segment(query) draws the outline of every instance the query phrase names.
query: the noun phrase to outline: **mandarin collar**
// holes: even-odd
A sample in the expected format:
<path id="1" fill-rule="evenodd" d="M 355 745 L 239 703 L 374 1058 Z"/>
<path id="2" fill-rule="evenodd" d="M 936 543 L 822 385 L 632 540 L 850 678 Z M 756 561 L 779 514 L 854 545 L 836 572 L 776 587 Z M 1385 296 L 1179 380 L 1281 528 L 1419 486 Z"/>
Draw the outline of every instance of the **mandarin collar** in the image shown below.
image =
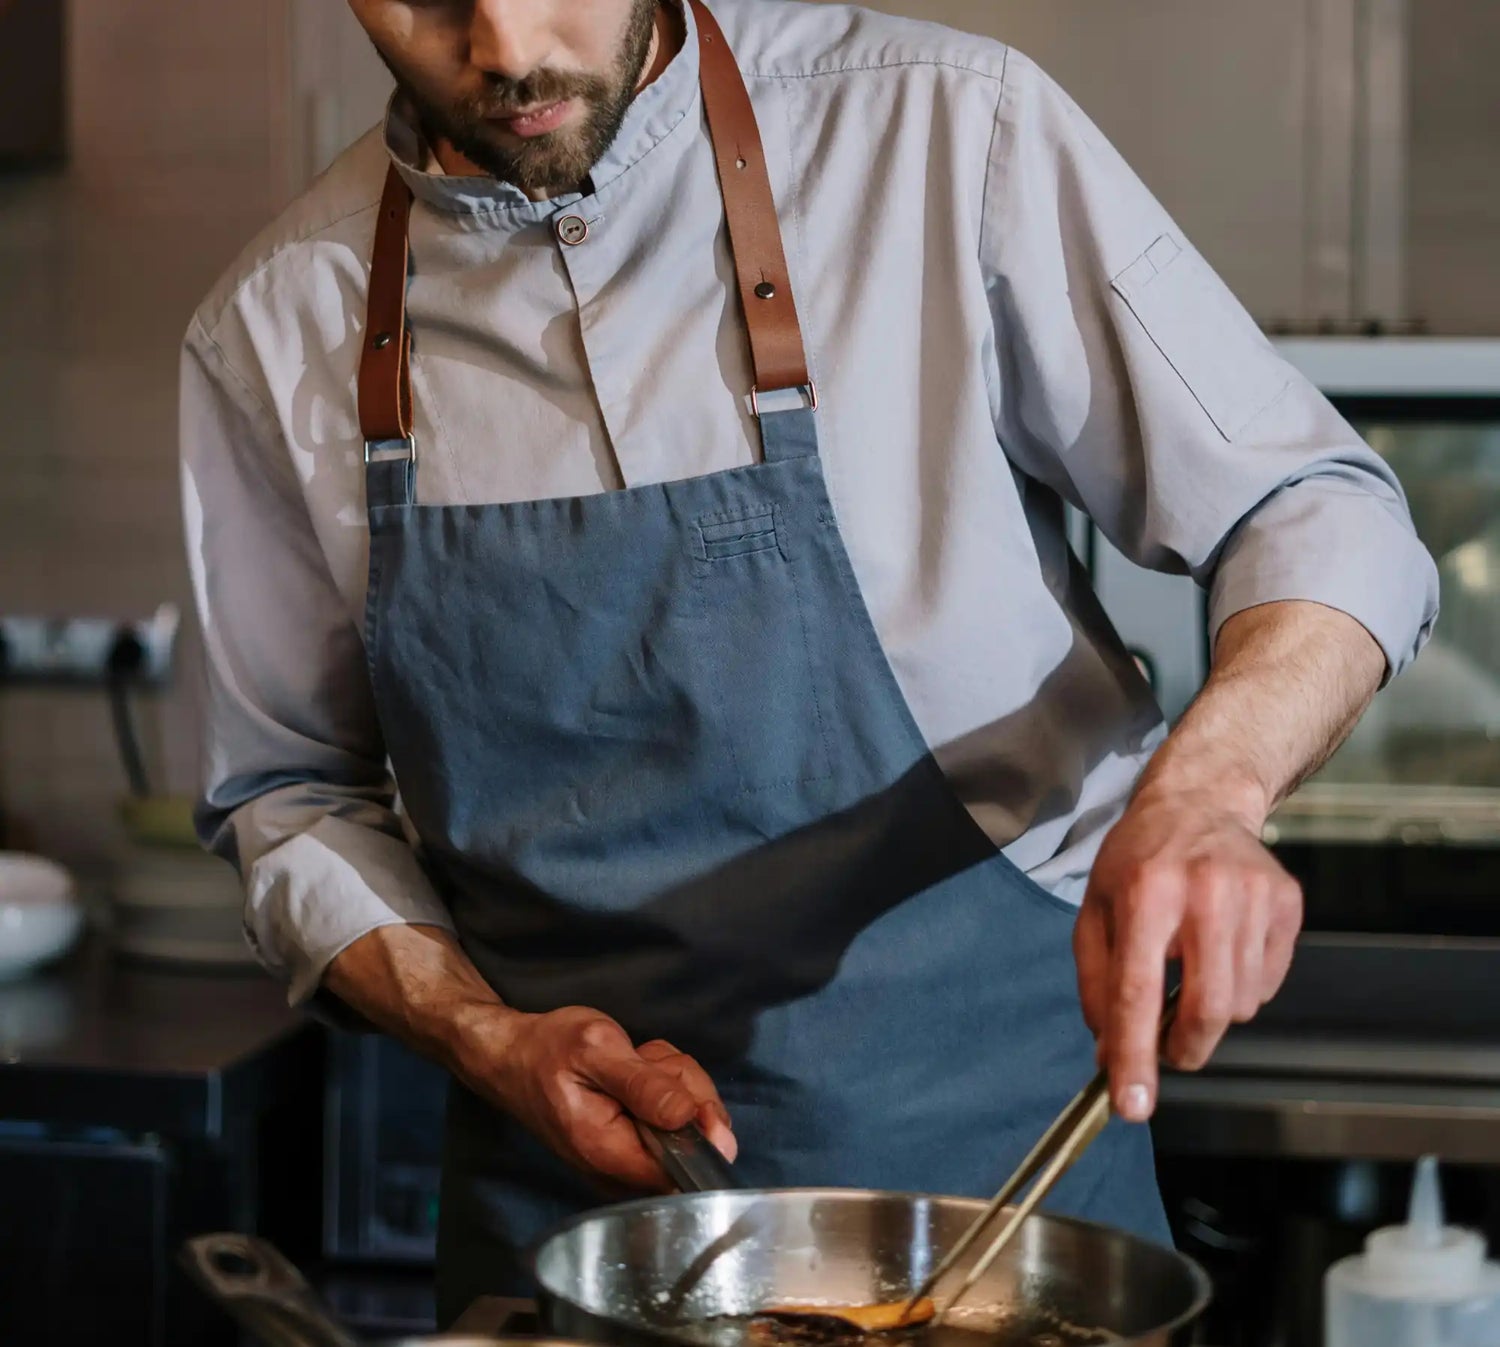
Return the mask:
<path id="1" fill-rule="evenodd" d="M 390 159 L 417 199 L 438 210 L 456 215 L 487 215 L 518 226 L 548 217 L 559 209 L 583 198 L 581 193 L 564 194 L 537 203 L 513 185 L 485 176 L 449 176 L 436 167 L 409 103 L 398 90 L 387 106 L 383 136 Z M 698 38 L 691 5 L 682 4 L 679 11 L 685 20 L 685 36 L 682 46 L 656 80 L 633 98 L 616 138 L 595 163 L 587 184 L 595 194 L 631 169 L 674 130 L 700 99 Z"/>

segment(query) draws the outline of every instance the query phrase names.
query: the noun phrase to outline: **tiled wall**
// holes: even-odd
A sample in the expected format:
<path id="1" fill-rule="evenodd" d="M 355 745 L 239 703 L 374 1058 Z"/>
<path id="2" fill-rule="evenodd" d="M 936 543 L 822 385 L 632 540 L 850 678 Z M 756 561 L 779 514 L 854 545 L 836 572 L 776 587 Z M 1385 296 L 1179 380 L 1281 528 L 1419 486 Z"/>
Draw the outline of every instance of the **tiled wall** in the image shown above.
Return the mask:
<path id="1" fill-rule="evenodd" d="M 219 271 L 274 209 L 273 135 L 282 10 L 277 0 L 113 0 L 72 5 L 69 70 L 72 161 L 61 173 L 0 175 L 0 612 L 145 616 L 165 599 L 190 607 L 180 539 L 176 463 L 177 349 L 191 311 Z M 103 694 L 0 688 L 0 809 L 9 824 L 8 845 L 35 848 L 98 876 L 120 839 L 113 813 L 126 784 L 113 747 Z M 191 790 L 196 776 L 191 638 L 180 654 L 180 685 L 142 708 L 147 749 L 157 782 L 173 790 Z"/>

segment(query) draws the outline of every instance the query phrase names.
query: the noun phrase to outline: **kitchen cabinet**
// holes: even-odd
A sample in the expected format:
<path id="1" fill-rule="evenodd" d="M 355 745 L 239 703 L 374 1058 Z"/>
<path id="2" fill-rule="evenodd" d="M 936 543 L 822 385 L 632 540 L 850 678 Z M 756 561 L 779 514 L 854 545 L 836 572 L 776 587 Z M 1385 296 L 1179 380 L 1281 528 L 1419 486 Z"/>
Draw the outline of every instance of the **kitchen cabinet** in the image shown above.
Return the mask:
<path id="1" fill-rule="evenodd" d="M 65 102 L 65 6 L 58 0 L 0 0 L 0 168 L 46 165 L 61 159 L 65 152 L 66 117 Z"/>
<path id="2" fill-rule="evenodd" d="M 1471 0 L 1266 0 L 1253 5 L 1221 0 L 871 0 L 873 6 L 997 37 L 1030 54 L 1061 82 L 1123 152 L 1262 324 L 1287 331 L 1358 328 L 1375 321 L 1388 331 L 1420 330 L 1439 335 L 1500 334 L 1500 184 L 1495 147 L 1500 138 L 1500 87 L 1493 78 L 1493 53 L 1500 48 L 1500 7 Z"/>
<path id="3" fill-rule="evenodd" d="M 1436 332 L 1458 335 L 1495 335 L 1500 331 L 1500 148 L 1500 82 L 1495 79 L 1494 56 L 1500 49 L 1500 6 L 1480 0 L 1421 0 L 1411 6 L 1411 116 L 1408 265 L 1411 308 Z"/>
<path id="4" fill-rule="evenodd" d="M 1308 75 L 1316 37 L 1307 20 L 1308 0 L 1261 0 L 1250 6 L 1231 0 L 1131 0 L 1117 5 L 1078 0 L 875 0 L 875 7 L 951 25 L 1005 41 L 1039 62 L 1105 131 L 1203 252 L 1263 322 L 1304 316 L 1304 249 L 1317 204 L 1311 188 L 1314 145 L 1306 130 L 1314 113 L 1316 87 Z"/>
<path id="5" fill-rule="evenodd" d="M 235 1340 L 229 1323 L 175 1268 L 176 1249 L 186 1235 L 235 1228 L 269 1235 L 294 1258 L 305 1259 L 319 1248 L 322 1034 L 285 1005 L 280 990 L 259 976 L 213 975 L 127 964 L 94 947 L 55 971 L 0 988 L 0 1268 L 0 1342 L 82 1347 L 109 1340 L 149 1347 L 219 1347 Z"/>

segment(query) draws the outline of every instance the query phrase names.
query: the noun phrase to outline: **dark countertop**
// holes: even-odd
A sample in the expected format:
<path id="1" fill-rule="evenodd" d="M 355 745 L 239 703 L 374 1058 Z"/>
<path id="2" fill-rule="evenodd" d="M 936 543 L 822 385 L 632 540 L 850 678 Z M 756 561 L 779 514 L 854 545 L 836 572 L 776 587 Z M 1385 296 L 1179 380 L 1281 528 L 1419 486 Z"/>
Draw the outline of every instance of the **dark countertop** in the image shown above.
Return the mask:
<path id="1" fill-rule="evenodd" d="M 287 1007 L 283 991 L 258 972 L 199 971 L 120 960 L 98 941 L 57 968 L 18 983 L 0 985 L 0 1117 L 208 1137 L 220 1135 L 228 1111 L 255 1107 L 274 1092 L 285 1071 L 305 1070 L 307 1055 L 320 1050 L 321 1032 L 309 1018 Z"/>

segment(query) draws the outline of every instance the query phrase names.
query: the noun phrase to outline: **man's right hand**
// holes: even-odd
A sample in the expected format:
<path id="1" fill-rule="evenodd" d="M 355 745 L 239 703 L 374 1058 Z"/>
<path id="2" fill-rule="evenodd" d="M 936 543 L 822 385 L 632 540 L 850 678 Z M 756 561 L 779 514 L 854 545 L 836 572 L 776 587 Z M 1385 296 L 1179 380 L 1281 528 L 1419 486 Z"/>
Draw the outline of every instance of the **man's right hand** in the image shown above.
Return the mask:
<path id="1" fill-rule="evenodd" d="M 326 969 L 323 986 L 377 1026 L 445 1066 L 480 1097 L 513 1116 L 565 1160 L 608 1187 L 669 1192 L 671 1184 L 640 1141 L 633 1118 L 673 1131 L 695 1119 L 713 1144 L 731 1161 L 738 1150 L 727 1112 L 709 1076 L 697 1062 L 662 1040 L 635 1047 L 622 1027 L 599 1011 L 575 1006 L 544 1014 L 525 1014 L 504 1005 L 480 975 L 451 933 L 435 927 L 391 925 L 368 932 L 339 953 Z"/>
<path id="2" fill-rule="evenodd" d="M 706 1071 L 693 1059 L 660 1039 L 636 1048 L 620 1025 L 599 1011 L 577 1006 L 532 1016 L 496 1006 L 494 1014 L 469 1016 L 456 1055 L 456 1071 L 472 1089 L 510 1114 L 570 1164 L 607 1185 L 648 1192 L 671 1191 L 671 1183 L 644 1148 L 633 1122 L 637 1119 L 673 1131 L 695 1120 L 712 1143 L 731 1161 L 738 1152 L 728 1113 Z"/>

